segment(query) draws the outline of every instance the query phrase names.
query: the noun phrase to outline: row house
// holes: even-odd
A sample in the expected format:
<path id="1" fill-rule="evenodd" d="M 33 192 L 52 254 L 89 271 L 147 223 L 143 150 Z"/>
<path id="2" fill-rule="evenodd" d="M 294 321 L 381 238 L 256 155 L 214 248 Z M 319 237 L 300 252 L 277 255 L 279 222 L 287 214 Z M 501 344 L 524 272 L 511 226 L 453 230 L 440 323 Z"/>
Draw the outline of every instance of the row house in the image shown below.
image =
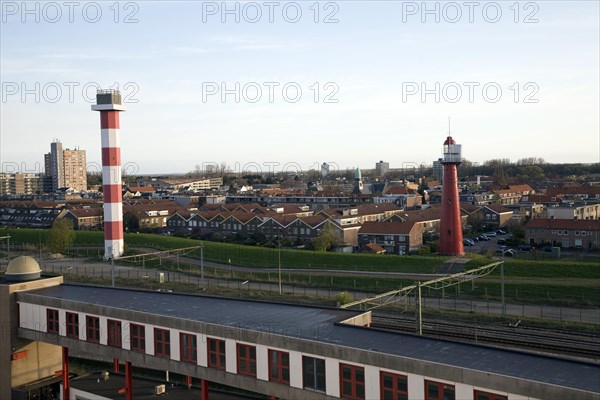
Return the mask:
<path id="1" fill-rule="evenodd" d="M 592 250 L 600 248 L 600 220 L 579 220 L 557 219 L 532 219 L 525 225 L 525 232 L 526 240 L 529 244 L 536 245 L 546 245 L 559 246 L 565 248 L 580 248 L 588 250 Z"/>
<path id="2" fill-rule="evenodd" d="M 259 232 L 269 239 L 277 240 L 283 238 L 300 241 L 312 240 L 321 234 L 327 222 L 331 224 L 340 242 L 346 245 L 356 246 L 359 225 L 350 225 L 342 227 L 331 221 L 324 215 L 303 216 L 289 215 L 279 215 L 275 213 L 265 214 L 256 214 L 238 211 L 230 212 L 208 211 L 203 211 L 192 214 L 177 212 L 167 219 L 167 227 L 174 230 L 196 231 L 202 233 L 218 232 L 229 236 L 239 234 L 250 236 L 254 233 Z"/>
<path id="3" fill-rule="evenodd" d="M 415 222 L 403 222 L 390 220 L 381 222 L 367 222 L 363 224 L 358 232 L 358 244 L 360 248 L 374 248 L 368 245 L 373 244 L 381 247 L 388 253 L 401 255 L 419 249 L 423 244 L 423 226 Z"/>
<path id="4" fill-rule="evenodd" d="M 401 186 L 393 186 L 386 189 L 381 197 L 374 197 L 374 203 L 378 204 L 381 203 L 393 203 L 405 209 L 413 209 L 421 207 L 423 197 L 417 192 L 417 188 Z"/>
<path id="5" fill-rule="evenodd" d="M 404 209 L 395 204 L 389 203 L 382 204 L 373 204 L 347 208 L 321 210 L 317 215 L 321 214 L 334 221 L 341 226 L 359 224 L 371 221 L 382 221 L 389 218 L 393 215 L 403 213 Z"/>
<path id="6" fill-rule="evenodd" d="M 123 194 L 123 199 L 130 198 L 135 198 L 144 197 L 148 198 L 157 193 L 153 186 L 147 185 L 149 186 L 128 186 L 125 190 Z"/>
<path id="7" fill-rule="evenodd" d="M 600 202 L 600 186 L 566 186 L 564 187 L 552 188 L 548 188 L 546 192 L 549 195 L 553 196 L 562 197 L 564 200 L 593 202 Z"/>
<path id="8" fill-rule="evenodd" d="M 473 193 L 468 192 L 464 192 L 459 194 L 459 201 L 461 204 L 469 204 L 477 206 L 483 206 L 492 204 L 496 201 L 496 197 L 493 193 L 489 192 Z"/>
<path id="9" fill-rule="evenodd" d="M 259 193 L 252 194 L 230 195 L 227 196 L 227 202 L 240 203 L 258 203 L 266 205 L 281 204 L 305 204 L 309 206 L 311 210 L 317 211 L 330 208 L 347 207 L 373 203 L 373 196 L 360 194 L 336 194 L 324 192 L 318 192 L 314 194 L 279 194 L 275 195 Z"/>
<path id="10" fill-rule="evenodd" d="M 560 205 L 563 201 L 562 197 L 553 194 L 543 193 L 536 193 L 534 194 L 526 195 L 521 198 L 520 204 L 541 204 L 545 206 L 551 206 Z"/>
<path id="11" fill-rule="evenodd" d="M 546 208 L 546 217 L 552 219 L 561 219 L 584 220 L 600 220 L 600 203 L 595 204 L 563 204 Z"/>
<path id="12" fill-rule="evenodd" d="M 85 208 L 74 208 L 64 209 L 56 218 L 63 218 L 71 222 L 74 230 L 103 230 L 103 207 L 87 207 Z"/>
<path id="13" fill-rule="evenodd" d="M 187 209 L 178 205 L 171 201 L 157 201 L 159 202 L 139 203 L 129 204 L 123 203 L 123 223 L 126 231 L 135 231 L 147 229 L 153 229 L 166 227 L 168 218 L 176 212 L 186 213 Z"/>
<path id="14" fill-rule="evenodd" d="M 0 225 L 18 227 L 43 228 L 51 227 L 54 221 L 64 208 L 66 206 L 62 203 L 44 201 L 6 201 L 0 203 Z"/>
<path id="15" fill-rule="evenodd" d="M 505 226 L 513 217 L 513 210 L 510 209 L 502 205 L 496 204 L 484 206 L 474 211 L 469 213 L 468 220 L 471 225 L 478 226 L 484 226 L 487 228 L 495 228 Z"/>
<path id="16" fill-rule="evenodd" d="M 520 202 L 523 196 L 527 196 L 535 192 L 529 185 L 524 184 L 522 185 L 508 185 L 508 187 L 496 189 L 492 190 L 493 194 L 497 196 L 497 200 L 496 202 L 502 205 L 512 204 L 516 204 Z"/>

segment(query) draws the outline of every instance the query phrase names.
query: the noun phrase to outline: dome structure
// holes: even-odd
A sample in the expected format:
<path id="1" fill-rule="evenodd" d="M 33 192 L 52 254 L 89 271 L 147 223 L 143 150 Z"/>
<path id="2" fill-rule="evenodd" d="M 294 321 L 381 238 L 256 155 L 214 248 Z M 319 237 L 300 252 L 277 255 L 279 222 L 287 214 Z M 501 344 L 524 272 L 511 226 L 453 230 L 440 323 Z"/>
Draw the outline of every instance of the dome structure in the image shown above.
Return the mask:
<path id="1" fill-rule="evenodd" d="M 448 136 L 445 141 L 444 144 L 445 145 L 447 145 L 456 144 L 456 143 L 452 137 L 450 136 Z"/>
<path id="2" fill-rule="evenodd" d="M 18 256 L 9 262 L 4 278 L 8 281 L 13 281 L 17 282 L 22 281 L 27 281 L 39 279 L 41 275 L 41 269 L 37 261 L 33 257 L 25 256 Z"/>

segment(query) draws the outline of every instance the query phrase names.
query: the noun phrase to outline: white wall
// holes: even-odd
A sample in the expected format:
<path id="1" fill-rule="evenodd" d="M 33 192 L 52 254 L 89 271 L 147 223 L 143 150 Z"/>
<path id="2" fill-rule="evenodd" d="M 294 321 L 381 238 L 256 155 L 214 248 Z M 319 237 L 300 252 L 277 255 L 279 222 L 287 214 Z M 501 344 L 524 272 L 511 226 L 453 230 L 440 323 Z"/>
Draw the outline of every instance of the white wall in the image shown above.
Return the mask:
<path id="1" fill-rule="evenodd" d="M 364 367 L 365 373 L 365 394 L 367 399 L 378 399 L 380 395 L 380 370 L 407 375 L 409 398 L 419 400 L 424 398 L 424 379 L 451 384 L 455 386 L 456 399 L 472 399 L 474 389 L 495 393 L 506 396 L 511 400 L 538 400 L 536 399 L 487 389 L 459 383 L 429 378 L 419 375 L 386 369 L 382 369 L 375 366 L 345 362 L 343 363 Z M 302 359 L 303 353 L 246 342 L 239 342 L 256 346 L 257 368 L 257 379 L 268 381 L 269 377 L 268 364 L 268 349 L 288 352 L 290 356 L 290 387 L 302 388 Z M 19 303 L 19 319 L 21 327 L 38 331 L 46 332 L 46 307 L 32 304 Z M 304 354 L 311 357 L 325 359 L 326 381 L 326 394 L 333 397 L 339 397 L 340 393 L 339 372 L 339 360 L 312 354 Z M 107 317 L 83 313 L 78 313 L 80 328 L 80 340 L 86 340 L 86 316 L 98 316 L 100 323 L 100 344 L 107 345 Z M 237 373 L 237 354 L 236 341 L 231 339 L 225 339 L 226 347 L 226 371 L 233 374 Z M 198 365 L 207 367 L 208 363 L 207 350 L 207 335 L 196 332 L 197 338 Z M 179 330 L 171 328 L 170 332 L 171 352 L 171 359 L 180 361 Z M 154 325 L 134 323 L 145 326 L 146 355 L 154 355 Z M 130 322 L 122 320 L 122 330 L 123 348 L 127 350 L 131 349 L 130 334 Z M 71 388 L 70 398 L 74 400 L 76 395 L 91 400 L 104 400 L 104 397 L 92 396 Z M 59 331 L 62 336 L 66 336 L 66 310 L 59 309 L 60 326 Z M 210 335 L 217 339 L 224 339 L 217 336 Z M 195 332 L 183 332 L 193 334 Z"/>

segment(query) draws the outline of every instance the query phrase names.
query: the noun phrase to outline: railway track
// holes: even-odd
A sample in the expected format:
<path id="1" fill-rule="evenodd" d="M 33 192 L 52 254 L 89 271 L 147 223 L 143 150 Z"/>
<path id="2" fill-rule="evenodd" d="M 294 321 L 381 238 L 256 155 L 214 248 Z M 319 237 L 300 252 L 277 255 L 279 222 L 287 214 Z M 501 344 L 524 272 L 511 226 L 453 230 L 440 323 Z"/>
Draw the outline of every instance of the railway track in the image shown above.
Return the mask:
<path id="1" fill-rule="evenodd" d="M 422 330 L 424 336 L 435 337 L 489 345 L 506 348 L 513 348 L 544 353 L 550 353 L 588 359 L 598 362 L 600 358 L 600 336 L 592 334 L 542 329 L 523 326 L 517 323 L 513 326 L 486 326 L 468 325 L 437 320 L 423 321 Z M 377 315 L 372 315 L 372 327 L 397 331 L 415 332 L 415 323 L 414 319 Z"/>

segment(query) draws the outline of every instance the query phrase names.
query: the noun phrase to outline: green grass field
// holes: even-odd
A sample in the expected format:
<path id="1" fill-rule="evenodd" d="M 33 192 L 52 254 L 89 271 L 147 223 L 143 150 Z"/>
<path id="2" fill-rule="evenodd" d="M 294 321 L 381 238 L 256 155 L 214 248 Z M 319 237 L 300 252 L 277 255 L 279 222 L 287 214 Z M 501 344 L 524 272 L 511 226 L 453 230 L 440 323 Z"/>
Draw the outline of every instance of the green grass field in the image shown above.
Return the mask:
<path id="1" fill-rule="evenodd" d="M 349 270 L 380 271 L 418 273 L 437 273 L 447 257 L 433 256 L 405 256 L 354 254 L 346 254 L 297 250 L 278 249 L 203 241 L 205 260 L 227 264 L 231 261 L 231 265 L 273 268 L 278 266 L 280 255 L 282 268 L 336 269 Z M 598 287 L 600 278 L 600 263 L 577 261 L 546 260 L 542 261 L 513 259 L 505 259 L 504 271 L 506 277 L 544 279 L 566 279 L 573 278 L 590 280 L 590 286 Z M 128 248 L 143 247 L 166 250 L 200 245 L 199 240 L 146 234 L 127 234 L 124 239 Z M 32 246 L 45 245 L 50 230 L 22 229 L 1 229 L 0 236 L 10 234 L 12 244 L 27 244 Z M 103 247 L 103 232 L 95 231 L 76 231 L 75 246 L 88 246 Z M 470 261 L 467 265 L 467 269 L 478 267 L 494 261 L 479 255 L 469 255 Z M 499 277 L 500 271 L 498 267 L 490 276 Z M 199 258 L 199 249 L 189 256 Z M 4 248 L 1 242 L 0 247 Z"/>

